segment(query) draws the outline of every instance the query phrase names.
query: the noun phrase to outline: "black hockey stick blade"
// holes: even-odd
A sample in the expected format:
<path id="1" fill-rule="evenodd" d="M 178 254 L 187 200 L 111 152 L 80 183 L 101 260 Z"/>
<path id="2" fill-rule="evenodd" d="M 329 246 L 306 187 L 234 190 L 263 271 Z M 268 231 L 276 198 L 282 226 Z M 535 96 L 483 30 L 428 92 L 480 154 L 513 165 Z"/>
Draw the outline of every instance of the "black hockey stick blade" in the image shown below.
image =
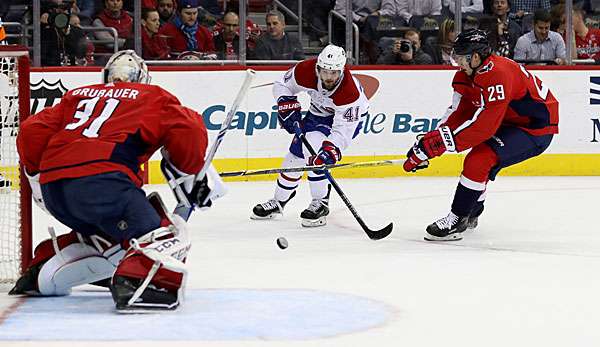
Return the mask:
<path id="1" fill-rule="evenodd" d="M 379 240 L 384 238 L 388 236 L 393 230 L 393 223 L 389 223 L 387 226 L 381 229 L 377 230 L 371 230 L 367 228 L 363 228 L 368 237 L 373 240 Z"/>

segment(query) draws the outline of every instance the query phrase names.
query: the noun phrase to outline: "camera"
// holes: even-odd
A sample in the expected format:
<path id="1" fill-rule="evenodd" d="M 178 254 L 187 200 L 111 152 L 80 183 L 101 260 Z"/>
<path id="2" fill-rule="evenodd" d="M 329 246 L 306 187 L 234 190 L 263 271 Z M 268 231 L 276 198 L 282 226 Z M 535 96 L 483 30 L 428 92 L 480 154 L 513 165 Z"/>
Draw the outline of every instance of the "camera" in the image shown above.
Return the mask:
<path id="1" fill-rule="evenodd" d="M 407 53 L 411 51 L 412 49 L 412 43 L 409 41 L 401 41 L 400 44 L 400 52 L 405 53 Z"/>
<path id="2" fill-rule="evenodd" d="M 54 28 L 58 29 L 59 33 L 66 33 L 69 27 L 70 16 L 71 14 L 71 10 L 74 0 L 64 0 L 59 4 L 52 1 L 48 1 L 44 3 L 45 10 L 48 12 L 48 24 Z"/>

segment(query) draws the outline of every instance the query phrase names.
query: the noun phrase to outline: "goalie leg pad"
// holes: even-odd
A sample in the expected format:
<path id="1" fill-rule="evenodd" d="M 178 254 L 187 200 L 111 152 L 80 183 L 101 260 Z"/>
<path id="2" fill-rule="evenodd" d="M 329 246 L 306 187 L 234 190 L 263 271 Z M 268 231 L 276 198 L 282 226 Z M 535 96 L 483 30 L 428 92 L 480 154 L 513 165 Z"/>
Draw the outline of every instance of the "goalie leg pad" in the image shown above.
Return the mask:
<path id="1" fill-rule="evenodd" d="M 14 295 L 23 294 L 37 296 L 53 296 L 68 295 L 73 287 L 102 280 L 110 277 L 114 271 L 118 262 L 125 253 L 121 246 L 96 235 L 85 238 L 73 231 L 55 238 L 53 228 L 49 228 L 52 238 L 44 241 L 36 248 L 34 258 L 30 266 L 17 282 L 9 294 Z"/>
<path id="2" fill-rule="evenodd" d="M 135 312 L 149 310 L 171 310 L 177 308 L 181 302 L 185 285 L 187 270 L 184 262 L 191 246 L 185 222 L 180 216 L 172 215 L 173 225 L 157 229 L 139 238 L 130 240 L 131 247 L 117 268 L 111 282 L 111 292 L 118 311 L 123 312 Z"/>

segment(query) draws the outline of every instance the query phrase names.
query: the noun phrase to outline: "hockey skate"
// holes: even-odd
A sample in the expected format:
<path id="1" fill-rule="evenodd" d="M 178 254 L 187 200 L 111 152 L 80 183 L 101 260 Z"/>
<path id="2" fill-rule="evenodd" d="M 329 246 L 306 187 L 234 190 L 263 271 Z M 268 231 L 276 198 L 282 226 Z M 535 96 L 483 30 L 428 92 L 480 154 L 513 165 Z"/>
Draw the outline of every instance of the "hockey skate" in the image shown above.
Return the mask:
<path id="1" fill-rule="evenodd" d="M 483 203 L 479 201 L 472 211 L 467 221 L 467 229 L 471 230 L 475 229 L 478 225 L 478 217 L 483 213 L 484 207 Z"/>
<path id="2" fill-rule="evenodd" d="M 426 229 L 426 236 L 423 238 L 428 241 L 457 241 L 462 239 L 462 233 L 467 229 L 468 217 L 460 217 L 451 212 L 446 217 L 442 218 L 431 224 Z"/>
<path id="3" fill-rule="evenodd" d="M 301 225 L 305 227 L 312 227 L 325 226 L 327 221 L 326 218 L 329 213 L 328 203 L 328 199 L 313 199 L 309 206 L 303 211 L 300 216 L 302 219 Z"/>
<path id="4" fill-rule="evenodd" d="M 116 310 L 120 313 L 144 313 L 156 311 L 174 310 L 178 307 L 180 303 L 176 294 L 166 289 L 156 287 L 154 284 L 150 283 L 132 305 L 129 302 L 143 282 L 141 279 L 136 279 L 115 275 L 112 280 L 111 287 L 111 293 L 116 305 Z"/>
<path id="5" fill-rule="evenodd" d="M 296 195 L 296 191 L 293 191 L 289 198 L 284 201 L 279 201 L 275 199 L 271 199 L 264 203 L 258 204 L 253 208 L 252 214 L 250 217 L 251 219 L 256 220 L 273 219 L 278 215 L 282 215 L 283 210 L 286 204 Z"/>

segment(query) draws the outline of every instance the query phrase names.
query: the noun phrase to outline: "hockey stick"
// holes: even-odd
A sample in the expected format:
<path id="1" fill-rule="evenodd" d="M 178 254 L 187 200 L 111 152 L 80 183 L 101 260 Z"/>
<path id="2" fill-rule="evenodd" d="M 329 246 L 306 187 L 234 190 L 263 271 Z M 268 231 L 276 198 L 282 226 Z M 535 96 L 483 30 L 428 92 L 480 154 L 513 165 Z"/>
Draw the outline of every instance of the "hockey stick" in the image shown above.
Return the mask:
<path id="1" fill-rule="evenodd" d="M 251 176 L 258 175 L 272 174 L 294 172 L 298 172 L 311 171 L 340 168 L 356 168 L 371 167 L 393 165 L 403 165 L 404 160 L 397 159 L 393 160 L 372 161 L 362 162 L 346 163 L 314 166 L 305 166 L 282 168 L 261 169 L 225 172 L 220 173 L 221 178 L 222 177 Z"/>
<path id="2" fill-rule="evenodd" d="M 205 162 L 202 168 L 198 174 L 196 174 L 196 180 L 200 180 L 203 179 L 206 172 L 210 166 L 219 147 L 233 119 L 233 117 L 237 111 L 242 101 L 245 97 L 252 81 L 257 73 L 253 69 L 248 69 L 243 83 L 234 101 L 221 126 L 218 134 L 211 148 L 205 157 Z M 195 206 L 186 206 L 186 204 L 179 202 L 173 213 L 181 216 L 184 220 L 188 220 Z"/>
<path id="3" fill-rule="evenodd" d="M 341 188 L 327 169 L 323 170 L 324 174 L 357 221 L 369 238 L 373 240 L 378 240 L 386 237 L 393 231 L 393 223 L 389 223 L 386 227 L 378 230 L 371 230 L 364 222 Z M 300 139 L 311 155 L 316 155 L 316 153 L 302 132 L 298 124 L 296 122 L 296 136 Z"/>
<path id="4" fill-rule="evenodd" d="M 250 87 L 250 89 L 260 88 L 263 87 L 270 86 L 274 84 L 274 82 L 269 82 L 271 83 L 268 83 L 257 85 Z"/>

